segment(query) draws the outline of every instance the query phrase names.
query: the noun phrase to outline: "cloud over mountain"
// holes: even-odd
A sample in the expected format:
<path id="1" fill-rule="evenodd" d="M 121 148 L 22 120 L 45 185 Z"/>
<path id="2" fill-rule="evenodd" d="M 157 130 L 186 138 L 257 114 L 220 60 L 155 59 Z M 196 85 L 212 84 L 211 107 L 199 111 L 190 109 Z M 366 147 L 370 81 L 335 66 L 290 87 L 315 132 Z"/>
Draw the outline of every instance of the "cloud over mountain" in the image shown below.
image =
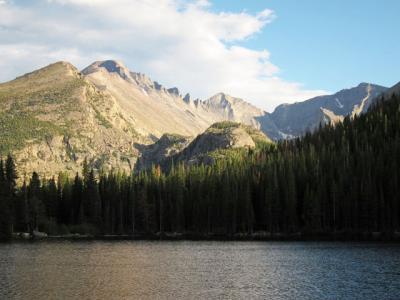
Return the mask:
<path id="1" fill-rule="evenodd" d="M 266 50 L 259 51 L 242 46 L 244 40 L 255 37 L 266 25 L 274 20 L 275 15 L 273 11 L 266 9 L 255 14 L 246 13 L 216 12 L 212 9 L 212 3 L 206 0 L 194 1 L 168 0 L 121 0 L 117 1 L 97 0 L 62 0 L 12 1 L 2 0 L 0 4 L 0 66 L 2 70 L 1 81 L 10 79 L 16 75 L 47 64 L 55 60 L 67 60 L 82 68 L 92 61 L 110 58 L 122 60 L 132 69 L 149 74 L 152 78 L 158 78 L 165 86 L 179 86 L 181 90 L 190 92 L 194 97 L 204 98 L 221 91 L 246 99 L 265 109 L 270 110 L 283 101 L 291 102 L 315 96 L 325 92 L 305 90 L 299 83 L 289 82 L 279 77 L 279 68 L 270 61 L 270 53 Z"/>

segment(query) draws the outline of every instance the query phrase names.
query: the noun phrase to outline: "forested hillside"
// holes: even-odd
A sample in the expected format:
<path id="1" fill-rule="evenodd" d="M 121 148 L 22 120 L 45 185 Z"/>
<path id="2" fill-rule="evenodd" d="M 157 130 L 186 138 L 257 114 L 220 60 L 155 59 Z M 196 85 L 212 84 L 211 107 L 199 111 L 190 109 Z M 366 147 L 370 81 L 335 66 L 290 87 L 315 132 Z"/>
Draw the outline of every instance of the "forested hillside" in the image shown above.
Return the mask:
<path id="1" fill-rule="evenodd" d="M 366 113 L 352 119 L 348 117 L 335 126 L 329 125 L 301 138 L 276 144 L 266 144 L 255 149 L 242 148 L 231 151 L 230 155 L 212 165 L 174 165 L 166 175 L 156 166 L 150 171 L 132 175 L 116 172 L 96 175 L 85 165 L 82 175 L 71 179 L 64 175 L 48 180 L 40 179 L 36 173 L 20 188 L 15 186 L 16 175 L 11 156 L 0 166 L 1 231 L 3 237 L 10 236 L 12 227 L 16 231 L 28 231 L 39 230 L 54 234 L 73 232 L 96 234 L 127 234 L 138 233 L 149 234 L 174 232 L 198 235 L 221 235 L 228 236 L 258 234 L 264 236 L 307 236 L 339 234 L 352 237 L 378 235 L 393 238 L 400 230 L 400 202 L 399 198 L 400 180 L 400 98 L 394 96 L 389 100 L 379 102 Z"/>

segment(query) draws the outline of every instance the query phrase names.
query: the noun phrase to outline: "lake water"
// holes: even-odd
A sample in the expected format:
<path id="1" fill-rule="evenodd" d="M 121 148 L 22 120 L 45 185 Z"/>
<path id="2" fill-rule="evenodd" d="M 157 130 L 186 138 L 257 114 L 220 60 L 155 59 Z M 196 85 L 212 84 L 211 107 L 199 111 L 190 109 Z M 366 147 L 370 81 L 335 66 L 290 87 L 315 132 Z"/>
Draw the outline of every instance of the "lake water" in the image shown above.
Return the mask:
<path id="1" fill-rule="evenodd" d="M 101 241 L 75 242 L 65 241 L 61 242 L 44 242 L 0 244 L 0 299 L 365 299 L 400 299 L 400 245 L 360 243 L 311 242 L 199 242 Z"/>

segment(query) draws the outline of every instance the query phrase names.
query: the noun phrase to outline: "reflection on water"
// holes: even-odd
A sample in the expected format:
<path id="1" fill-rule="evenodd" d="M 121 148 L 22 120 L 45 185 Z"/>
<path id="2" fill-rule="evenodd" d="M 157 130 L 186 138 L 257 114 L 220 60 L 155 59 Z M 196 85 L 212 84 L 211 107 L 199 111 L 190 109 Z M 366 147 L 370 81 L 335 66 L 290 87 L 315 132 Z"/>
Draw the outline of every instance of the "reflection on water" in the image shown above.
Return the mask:
<path id="1" fill-rule="evenodd" d="M 400 299 L 400 245 L 388 245 L 345 243 L 224 242 L 193 242 L 97 241 L 95 242 L 49 242 L 0 244 L 0 299 L 222 299 L 365 299 Z"/>

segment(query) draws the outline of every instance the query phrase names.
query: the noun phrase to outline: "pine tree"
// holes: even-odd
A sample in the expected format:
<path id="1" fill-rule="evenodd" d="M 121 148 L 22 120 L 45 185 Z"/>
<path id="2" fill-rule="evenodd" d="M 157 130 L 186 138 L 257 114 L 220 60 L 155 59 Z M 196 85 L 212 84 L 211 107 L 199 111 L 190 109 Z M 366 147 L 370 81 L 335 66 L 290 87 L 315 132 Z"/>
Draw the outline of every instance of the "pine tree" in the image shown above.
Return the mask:
<path id="1" fill-rule="evenodd" d="M 41 187 L 41 183 L 39 177 L 39 175 L 35 172 L 33 172 L 28 188 L 28 198 L 29 224 L 29 228 L 31 233 L 34 231 L 39 231 L 39 224 L 44 214 L 44 209 L 42 201 Z"/>
<path id="2" fill-rule="evenodd" d="M 15 206 L 16 196 L 16 182 L 18 178 L 15 165 L 14 162 L 13 158 L 10 153 L 7 157 L 5 165 L 5 175 L 7 192 L 6 201 L 6 205 L 9 212 L 7 213 L 9 214 L 8 218 L 8 222 L 11 222 L 11 232 L 13 232 L 13 225 L 15 220 L 13 220 Z"/>
<path id="3" fill-rule="evenodd" d="M 11 213 L 9 199 L 9 195 L 8 186 L 5 173 L 3 160 L 0 157 L 0 240 L 10 239 L 11 237 L 12 230 L 11 226 L 12 222 L 11 217 L 10 219 Z"/>
<path id="4" fill-rule="evenodd" d="M 86 200 L 88 204 L 87 208 L 87 213 L 84 215 L 87 215 L 90 220 L 90 222 L 97 225 L 100 224 L 101 220 L 100 205 L 100 196 L 97 182 L 94 174 L 94 170 L 92 169 L 91 169 L 85 181 L 85 185 L 86 193 L 85 191 Z"/>
<path id="5" fill-rule="evenodd" d="M 84 222 L 84 218 L 83 197 L 83 183 L 78 173 L 77 173 L 75 177 L 74 182 L 72 188 L 72 213 L 73 219 L 75 224 L 81 224 Z"/>

